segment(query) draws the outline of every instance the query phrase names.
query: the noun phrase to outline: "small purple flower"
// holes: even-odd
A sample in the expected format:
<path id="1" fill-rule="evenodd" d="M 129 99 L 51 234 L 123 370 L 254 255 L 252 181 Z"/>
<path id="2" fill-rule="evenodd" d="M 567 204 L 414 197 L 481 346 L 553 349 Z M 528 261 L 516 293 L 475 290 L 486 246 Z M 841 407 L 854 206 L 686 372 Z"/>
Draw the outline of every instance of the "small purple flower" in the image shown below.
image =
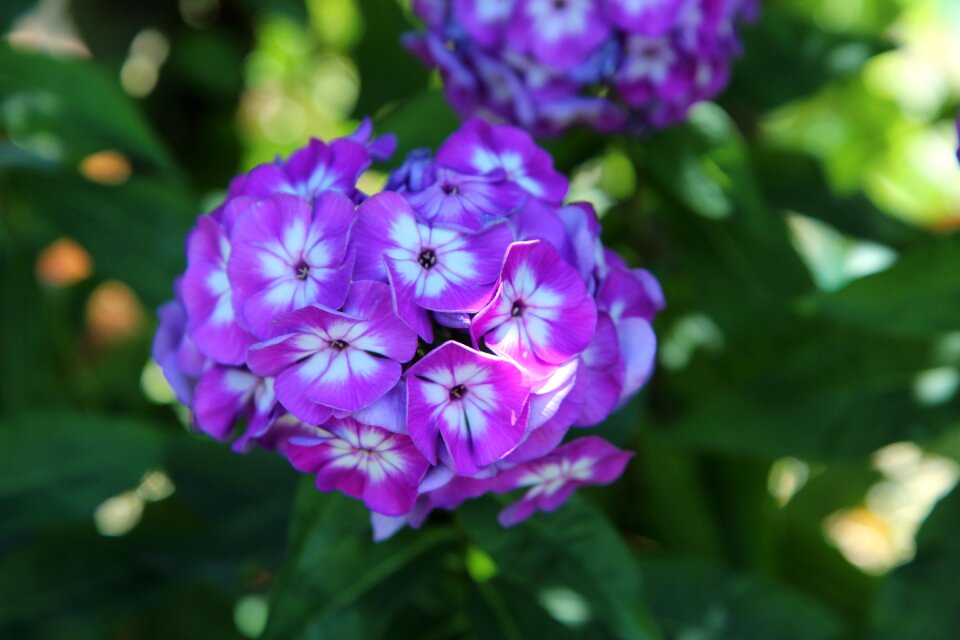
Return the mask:
<path id="1" fill-rule="evenodd" d="M 594 332 L 596 321 L 596 305 L 587 292 L 581 276 L 574 268 L 564 261 L 553 247 L 542 241 L 513 243 L 507 252 L 501 276 L 501 281 L 493 300 L 476 315 L 470 332 L 477 345 L 481 342 L 495 353 L 513 360 L 537 377 L 576 356 L 586 348 Z"/>
<path id="2" fill-rule="evenodd" d="M 507 216 L 519 207 L 525 200 L 526 194 L 517 184 L 503 180 L 502 175 L 465 175 L 453 170 L 440 167 L 435 170 L 435 182 L 418 193 L 409 193 L 407 199 L 423 219 L 436 224 L 452 226 L 469 230 L 481 230 L 490 220 Z"/>
<path id="3" fill-rule="evenodd" d="M 408 428 L 411 437 L 425 457 L 434 465 L 440 458 L 439 448 L 441 440 L 452 459 L 456 473 L 460 475 L 472 475 L 508 454 L 522 439 L 527 424 L 523 411 L 529 389 L 522 372 L 511 362 L 475 351 L 456 342 L 447 342 L 427 355 L 406 372 L 408 395 Z"/>
<path id="4" fill-rule="evenodd" d="M 467 174 L 487 175 L 502 172 L 506 179 L 518 185 L 533 197 L 550 204 L 560 204 L 565 197 L 569 187 L 568 181 L 554 169 L 550 155 L 535 143 L 529 134 L 515 127 L 503 126 L 493 126 L 479 119 L 471 119 L 443 143 L 437 153 L 437 164 Z"/>
<path id="5" fill-rule="evenodd" d="M 517 7 L 508 28 L 507 35 L 513 49 L 523 52 L 528 51 L 540 62 L 561 69 L 569 69 L 581 63 L 599 45 L 607 38 L 610 32 L 610 26 L 604 18 L 600 2 L 593 0 L 517 0 Z"/>
<path id="6" fill-rule="evenodd" d="M 293 153 L 287 161 L 279 160 L 257 166 L 242 180 L 233 185 L 230 196 L 234 197 L 243 195 L 264 198 L 280 194 L 294 195 L 309 201 L 329 191 L 337 191 L 352 197 L 356 194 L 356 181 L 369 166 L 371 158 L 369 150 L 363 143 L 347 138 L 341 138 L 328 143 L 314 139 L 304 148 Z"/>
<path id="7" fill-rule="evenodd" d="M 675 24 L 678 14 L 685 0 L 608 0 L 608 12 L 613 23 L 629 32 L 651 36 L 665 35 Z"/>
<path id="8" fill-rule="evenodd" d="M 313 437 L 301 436 L 286 445 L 287 456 L 298 470 L 316 475 L 316 487 L 325 492 L 338 490 L 349 496 L 362 500 L 371 511 L 389 516 L 402 516 L 413 509 L 417 494 L 417 487 L 429 466 L 408 437 L 347 418 L 328 422 Z"/>
<path id="9" fill-rule="evenodd" d="M 576 440 L 557 448 L 552 454 L 517 466 L 499 475 L 495 481 L 495 490 L 501 493 L 520 488 L 528 488 L 523 498 L 502 511 L 498 519 L 503 526 L 512 526 L 526 519 L 538 510 L 549 512 L 558 509 L 578 487 L 590 484 L 609 484 L 620 476 L 633 454 L 620 450 L 598 437 L 591 436 Z"/>
<path id="10" fill-rule="evenodd" d="M 432 342 L 432 330 L 423 316 L 423 309 L 445 312 L 474 312 L 488 302 L 495 287 L 504 250 L 510 241 L 510 230 L 504 225 L 494 225 L 483 231 L 472 235 L 455 229 L 435 227 L 416 221 L 414 211 L 402 197 L 394 193 L 381 193 L 371 197 L 361 205 L 354 233 L 354 244 L 358 253 L 356 278 L 384 280 L 388 276 L 394 292 L 398 314 L 426 340 Z"/>
<path id="11" fill-rule="evenodd" d="M 348 232 L 355 216 L 354 205 L 345 195 L 329 191 L 318 197 L 313 204 L 294 196 L 276 196 L 255 203 L 235 223 L 232 236 L 233 248 L 228 265 L 229 280 L 232 287 L 234 304 L 248 325 L 259 338 L 267 338 L 277 317 L 312 304 L 335 309 L 342 305 L 346 297 L 353 269 L 353 255 L 347 253 Z"/>
<path id="12" fill-rule="evenodd" d="M 393 314 L 389 286 L 377 282 L 361 281 L 354 284 L 343 311 L 333 311 L 317 307 L 307 307 L 291 313 L 278 320 L 275 327 L 276 337 L 254 345 L 249 349 L 248 363 L 252 371 L 262 376 L 276 376 L 275 388 L 280 402 L 296 416 L 308 422 L 315 417 L 298 410 L 299 398 L 340 411 L 352 412 L 367 408 L 385 395 L 401 377 L 401 363 L 409 361 L 414 355 L 417 344 L 416 335 Z"/>
<path id="13" fill-rule="evenodd" d="M 731 58 L 740 52 L 737 25 L 755 18 L 759 4 L 754 0 L 472 0 L 458 0 L 446 3 L 434 0 L 414 3 L 414 9 L 426 22 L 426 32 L 404 38 L 406 46 L 429 66 L 439 68 L 449 102 L 465 117 L 482 116 L 516 124 L 539 135 L 556 135 L 576 125 L 585 125 L 604 133 L 622 130 L 640 133 L 681 121 L 694 103 L 717 96 L 728 80 Z"/>
<path id="14" fill-rule="evenodd" d="M 503 30 L 513 15 L 517 0 L 454 0 L 453 5 L 454 14 L 469 35 L 486 47 L 492 47 L 498 45 L 503 37 Z"/>

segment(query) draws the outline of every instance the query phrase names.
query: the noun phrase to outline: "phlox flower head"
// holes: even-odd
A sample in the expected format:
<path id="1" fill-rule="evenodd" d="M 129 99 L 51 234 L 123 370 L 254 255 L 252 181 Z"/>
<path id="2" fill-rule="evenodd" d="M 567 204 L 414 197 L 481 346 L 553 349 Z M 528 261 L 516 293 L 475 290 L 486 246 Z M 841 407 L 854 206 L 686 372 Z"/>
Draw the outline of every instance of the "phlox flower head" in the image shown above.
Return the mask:
<path id="1" fill-rule="evenodd" d="M 299 471 L 313 476 L 319 491 L 338 491 L 362 502 L 371 510 L 375 536 L 382 539 L 403 526 L 419 526 L 433 509 L 450 509 L 486 493 L 524 490 L 523 496 L 500 516 L 507 527 L 540 510 L 555 510 L 580 485 L 610 483 L 620 475 L 631 456 L 596 436 L 576 437 L 580 429 L 595 427 L 643 387 L 652 370 L 657 341 L 650 323 L 665 304 L 657 280 L 646 270 L 631 268 L 600 243 L 600 223 L 589 204 L 566 202 L 568 180 L 554 169 L 550 155 L 520 129 L 470 120 L 436 150 L 415 150 L 390 176 L 386 190 L 369 196 L 356 188 L 358 178 L 374 161 L 387 157 L 394 147 L 392 137 L 373 139 L 367 122 L 352 136 L 328 142 L 314 140 L 288 158 L 262 165 L 234 179 L 224 203 L 198 219 L 186 242 L 187 269 L 175 285 L 175 298 L 161 308 L 153 354 L 197 429 L 242 451 L 257 447 L 279 452 Z"/>
<path id="2" fill-rule="evenodd" d="M 556 134 L 577 123 L 605 132 L 620 130 L 640 131 L 665 127 L 683 120 L 692 104 L 715 97 L 727 84 L 732 59 L 740 50 L 737 26 L 756 15 L 759 3 L 750 0 L 414 0 L 414 10 L 425 23 L 425 31 L 407 36 L 405 44 L 429 66 L 440 70 L 449 102 L 462 114 L 496 117 L 542 135 Z"/>

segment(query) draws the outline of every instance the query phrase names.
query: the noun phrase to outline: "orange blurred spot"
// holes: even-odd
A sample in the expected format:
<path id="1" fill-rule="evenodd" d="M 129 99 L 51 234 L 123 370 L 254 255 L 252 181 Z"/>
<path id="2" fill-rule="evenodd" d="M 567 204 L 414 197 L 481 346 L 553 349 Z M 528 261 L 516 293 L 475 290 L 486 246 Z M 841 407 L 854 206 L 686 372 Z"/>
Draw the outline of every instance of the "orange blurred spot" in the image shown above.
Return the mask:
<path id="1" fill-rule="evenodd" d="M 121 153 L 114 151 L 101 151 L 85 157 L 80 166 L 80 171 L 87 179 L 102 184 L 112 186 L 121 184 L 129 178 L 132 170 L 129 160 Z"/>
<path id="2" fill-rule="evenodd" d="M 67 286 L 86 279 L 92 271 L 92 260 L 88 252 L 79 244 L 68 238 L 60 238 L 47 247 L 38 257 L 36 263 L 36 276 L 41 283 L 50 286 Z"/>
<path id="3" fill-rule="evenodd" d="M 93 341 L 98 344 L 109 344 L 119 342 L 136 334 L 144 324 L 144 312 L 142 306 L 135 293 L 126 285 L 118 281 L 107 281 L 96 288 L 87 301 L 86 316 L 88 331 Z"/>

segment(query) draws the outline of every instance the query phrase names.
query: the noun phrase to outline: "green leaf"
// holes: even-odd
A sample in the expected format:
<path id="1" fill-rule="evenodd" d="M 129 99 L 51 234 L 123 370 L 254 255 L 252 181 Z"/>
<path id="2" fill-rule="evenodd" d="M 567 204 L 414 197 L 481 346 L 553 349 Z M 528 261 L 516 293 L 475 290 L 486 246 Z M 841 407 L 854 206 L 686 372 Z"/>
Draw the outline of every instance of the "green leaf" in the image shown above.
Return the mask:
<path id="1" fill-rule="evenodd" d="M 440 596 L 433 591 L 440 583 L 444 571 L 443 552 L 453 538 L 450 528 L 426 528 L 422 531 L 402 531 L 389 541 L 378 544 L 373 541 L 368 511 L 361 503 L 338 494 L 322 494 L 313 487 L 313 478 L 304 478 L 296 506 L 285 570 L 279 578 L 271 598 L 271 612 L 264 638 L 367 638 L 388 637 L 392 618 L 402 606 L 409 607 L 424 601 L 436 601 Z"/>
<path id="2" fill-rule="evenodd" d="M 379 131 L 394 133 L 398 139 L 398 148 L 393 161 L 398 165 L 413 148 L 428 148 L 435 151 L 444 140 L 459 126 L 459 120 L 445 101 L 441 93 L 435 91 L 418 94 L 392 111 L 377 123 Z"/>
<path id="3" fill-rule="evenodd" d="M 890 48 L 890 43 L 860 35 L 845 33 L 827 33 L 813 22 L 782 6 L 765 6 L 758 26 L 744 29 L 743 35 L 745 55 L 735 68 L 732 82 L 724 98 L 735 103 L 742 102 L 759 109 L 769 109 L 813 93 L 832 80 L 859 72 L 868 59 Z"/>
<path id="4" fill-rule="evenodd" d="M 537 515 L 514 528 L 502 529 L 496 520 L 497 503 L 490 499 L 462 505 L 458 513 L 473 544 L 490 555 L 504 578 L 523 586 L 543 598 L 545 588 L 561 588 L 572 592 L 586 603 L 589 615 L 600 621 L 618 638 L 658 638 L 659 634 L 646 609 L 644 591 L 639 570 L 627 547 L 602 513 L 583 500 L 573 499 L 556 513 Z"/>
<path id="5" fill-rule="evenodd" d="M 58 58 L 15 50 L 6 44 L 0 44 L 0 126 L 21 139 L 36 141 L 42 137 L 44 146 L 58 150 L 68 163 L 76 162 L 89 154 L 106 149 L 112 149 L 125 153 L 135 161 L 145 161 L 157 168 L 172 171 L 171 159 L 132 100 L 120 88 L 117 81 L 89 62 L 75 59 Z"/>
<path id="6" fill-rule="evenodd" d="M 182 272 L 185 259 L 184 250 L 186 235 L 200 207 L 183 185 L 163 179 L 134 176 L 122 185 L 108 186 L 92 183 L 71 172 L 33 172 L 17 171 L 4 180 L 25 209 L 48 224 L 55 234 L 72 237 L 87 249 L 93 257 L 95 271 L 100 275 L 118 279 L 130 285 L 149 307 L 155 307 L 171 296 L 174 278 Z M 56 189 L 47 188 L 53 181 L 58 185 Z M 117 231 L 122 229 L 122 240 L 118 240 Z"/>
<path id="7" fill-rule="evenodd" d="M 694 311 L 706 312 L 726 333 L 753 337 L 757 331 L 756 317 L 766 317 L 765 329 L 788 323 L 788 301 L 813 289 L 811 278 L 788 237 L 785 222 L 763 199 L 743 140 L 730 118 L 718 106 L 706 104 L 694 108 L 688 125 L 654 135 L 631 149 L 643 178 L 653 183 L 660 198 L 657 224 L 663 226 L 672 262 L 680 265 L 672 285 L 670 305 L 684 304 L 673 292 L 686 292 Z M 645 203 L 641 198 L 619 216 L 606 216 L 605 238 L 618 250 L 624 239 L 637 233 L 621 226 L 638 223 Z"/>
<path id="8" fill-rule="evenodd" d="M 915 246 L 887 270 L 858 280 L 839 291 L 814 295 L 805 302 L 809 309 L 848 325 L 866 328 L 879 334 L 910 338 L 922 338 L 957 330 L 960 325 L 960 240 L 950 237 Z"/>
<path id="9" fill-rule="evenodd" d="M 163 454 L 163 437 L 160 431 L 139 419 L 119 418 L 62 412 L 46 414 L 26 414 L 0 424 L 0 448 L 4 461 L 0 484 L 0 513 L 6 514 L 0 526 L 4 530 L 17 530 L 73 521 L 91 522 L 95 508 L 106 499 L 136 487 L 145 471 L 159 467 Z"/>
<path id="10" fill-rule="evenodd" d="M 960 583 L 957 579 L 960 568 L 960 540 L 957 535 L 960 525 L 960 491 L 955 490 L 938 504 L 921 529 L 917 539 L 917 555 L 913 561 L 890 574 L 873 607 L 871 629 L 868 637 L 874 640 L 900 640 L 906 638 L 922 638 L 926 640 L 952 640 L 960 627 Z"/>
<path id="11" fill-rule="evenodd" d="M 36 0 L 5 0 L 0 7 L 0 35 L 4 35 L 17 19 L 29 10 L 36 4 Z"/>
<path id="12" fill-rule="evenodd" d="M 773 638 L 780 640 L 831 640 L 845 637 L 842 620 L 834 613 L 816 601 L 798 593 L 783 585 L 751 575 L 729 572 L 715 565 L 694 558 L 663 557 L 645 559 L 640 562 L 648 584 L 652 612 L 670 638 L 709 638 L 713 640 L 731 640 Z"/>
<path id="13" fill-rule="evenodd" d="M 415 57 L 400 46 L 401 35 L 413 29 L 396 0 L 365 0 L 363 14 L 365 25 L 363 35 L 352 55 L 359 70 L 361 89 L 355 111 L 359 117 L 374 115 L 382 108 L 390 103 L 407 97 L 423 90 L 427 85 L 428 70 Z M 383 43 L 390 43 L 389 53 L 385 53 Z"/>
<path id="14" fill-rule="evenodd" d="M 912 393 L 915 376 L 933 366 L 932 342 L 920 340 L 894 340 L 830 325 L 798 319 L 777 341 L 764 336 L 765 327 L 758 327 L 755 343 L 728 347 L 726 366 L 713 371 L 708 387 L 693 388 L 699 378 L 690 378 L 686 410 L 664 426 L 666 436 L 677 444 L 708 451 L 775 457 L 791 455 L 814 460 L 833 460 L 867 455 L 886 444 L 903 440 L 925 441 L 937 438 L 955 424 L 960 399 L 934 407 L 921 407 Z"/>

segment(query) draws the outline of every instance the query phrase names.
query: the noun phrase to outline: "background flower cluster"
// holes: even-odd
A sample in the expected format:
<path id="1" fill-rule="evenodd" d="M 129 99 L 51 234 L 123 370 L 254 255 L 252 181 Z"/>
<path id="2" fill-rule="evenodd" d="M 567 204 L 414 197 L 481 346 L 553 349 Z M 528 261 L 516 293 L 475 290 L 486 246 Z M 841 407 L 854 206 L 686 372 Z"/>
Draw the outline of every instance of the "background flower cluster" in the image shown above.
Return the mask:
<path id="1" fill-rule="evenodd" d="M 407 37 L 407 45 L 427 64 L 440 70 L 448 101 L 465 115 L 482 114 L 509 121 L 541 134 L 556 134 L 575 124 L 584 124 L 603 132 L 660 128 L 682 121 L 692 104 L 714 97 L 727 85 L 732 57 L 740 51 L 737 24 L 754 16 L 758 7 L 755 0 L 418 0 L 413 5 L 426 24 L 425 32 Z"/>
<path id="2" fill-rule="evenodd" d="M 257 446 L 278 450 L 299 470 L 315 475 L 319 490 L 337 490 L 361 500 L 372 510 L 377 537 L 385 537 L 407 522 L 417 527 L 433 508 L 452 508 L 478 494 L 526 489 L 525 496 L 502 512 L 501 523 L 512 525 L 538 509 L 555 510 L 580 484 L 612 482 L 623 470 L 630 456 L 594 435 L 561 444 L 571 428 L 596 426 L 644 384 L 652 367 L 656 341 L 650 322 L 664 304 L 659 285 L 648 271 L 632 269 L 600 243 L 600 225 L 590 204 L 564 204 L 569 182 L 554 169 L 550 155 L 519 129 L 472 120 L 448 138 L 436 153 L 416 149 L 391 176 L 386 190 L 368 197 L 356 188 L 357 180 L 373 161 L 391 155 L 395 143 L 390 137 L 371 139 L 369 122 L 350 137 L 326 143 L 315 140 L 286 159 L 259 166 L 233 180 L 224 204 L 198 220 L 187 242 L 188 268 L 177 286 L 177 298 L 164 306 L 153 353 L 182 401 L 191 407 L 197 428 L 242 450 Z"/>

